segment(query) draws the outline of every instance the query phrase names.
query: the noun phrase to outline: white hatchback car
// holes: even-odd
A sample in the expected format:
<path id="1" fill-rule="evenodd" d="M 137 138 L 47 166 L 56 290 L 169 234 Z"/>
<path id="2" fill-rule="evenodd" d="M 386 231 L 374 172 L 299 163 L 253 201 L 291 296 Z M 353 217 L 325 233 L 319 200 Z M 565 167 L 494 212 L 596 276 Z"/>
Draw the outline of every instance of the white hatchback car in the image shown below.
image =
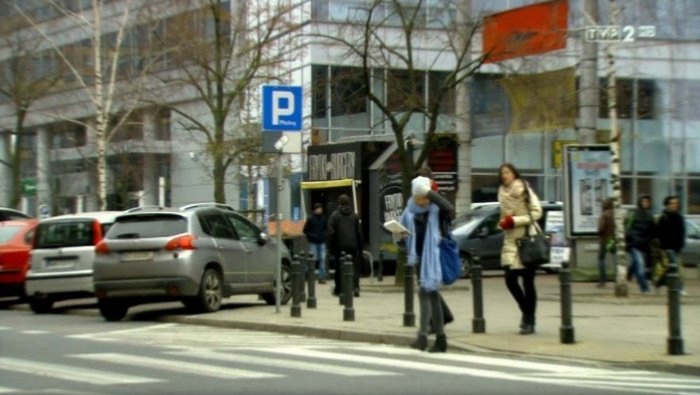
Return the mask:
<path id="1" fill-rule="evenodd" d="M 58 216 L 42 220 L 37 227 L 31 252 L 30 264 L 26 280 L 26 293 L 32 310 L 36 313 L 45 313 L 50 311 L 56 301 L 94 296 L 93 275 L 93 266 L 95 254 L 95 247 L 101 240 L 118 215 L 123 213 L 119 211 L 106 211 L 104 212 L 82 213 Z"/>

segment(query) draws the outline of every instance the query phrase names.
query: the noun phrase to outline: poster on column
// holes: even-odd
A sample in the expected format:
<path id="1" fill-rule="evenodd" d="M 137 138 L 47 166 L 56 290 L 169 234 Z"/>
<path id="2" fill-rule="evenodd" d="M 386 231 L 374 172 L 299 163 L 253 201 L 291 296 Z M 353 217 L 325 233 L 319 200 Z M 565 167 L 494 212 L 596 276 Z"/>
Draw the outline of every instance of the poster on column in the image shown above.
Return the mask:
<path id="1" fill-rule="evenodd" d="M 612 196 L 611 168 L 612 156 L 608 145 L 566 145 L 564 149 L 564 157 L 565 169 L 564 173 L 566 225 L 568 237 L 596 236 L 598 232 L 597 227 L 598 219 L 602 212 L 602 204 L 607 198 Z"/>

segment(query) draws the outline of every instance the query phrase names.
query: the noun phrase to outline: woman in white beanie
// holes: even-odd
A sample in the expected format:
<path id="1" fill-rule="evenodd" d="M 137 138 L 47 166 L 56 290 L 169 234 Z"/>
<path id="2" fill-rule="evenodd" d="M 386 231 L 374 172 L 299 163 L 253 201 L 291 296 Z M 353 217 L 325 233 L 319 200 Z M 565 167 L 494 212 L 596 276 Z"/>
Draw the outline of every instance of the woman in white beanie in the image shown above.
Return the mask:
<path id="1" fill-rule="evenodd" d="M 409 231 L 406 241 L 406 251 L 408 255 L 407 265 L 416 265 L 419 281 L 419 303 L 420 325 L 417 339 L 411 346 L 416 349 L 423 350 L 427 349 L 428 343 L 427 338 L 431 319 L 436 336 L 436 342 L 429 352 L 446 352 L 447 346 L 439 288 L 442 279 L 439 244 L 443 234 L 447 231 L 447 226 L 454 215 L 454 207 L 442 196 L 431 190 L 431 180 L 426 177 L 416 177 L 412 182 L 412 196 L 408 201 L 400 221 Z"/>

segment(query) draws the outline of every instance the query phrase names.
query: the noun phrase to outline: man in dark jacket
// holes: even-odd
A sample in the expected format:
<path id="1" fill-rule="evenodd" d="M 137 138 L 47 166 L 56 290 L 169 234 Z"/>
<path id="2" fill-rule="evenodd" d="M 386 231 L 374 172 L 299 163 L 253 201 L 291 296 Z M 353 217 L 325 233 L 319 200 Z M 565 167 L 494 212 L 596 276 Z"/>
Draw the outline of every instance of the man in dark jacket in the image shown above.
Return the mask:
<path id="1" fill-rule="evenodd" d="M 327 278 L 326 265 L 326 236 L 328 224 L 323 212 L 323 205 L 320 203 L 315 203 L 314 206 L 313 215 L 308 218 L 304 226 L 303 231 L 307 238 L 311 252 L 316 259 L 319 272 L 319 283 L 325 283 Z"/>
<path id="2" fill-rule="evenodd" d="M 333 292 L 334 295 L 339 295 L 342 288 L 342 268 L 343 260 L 341 256 L 341 252 L 351 255 L 353 259 L 354 285 L 354 292 L 355 296 L 359 296 L 359 266 L 364 241 L 359 217 L 353 210 L 350 203 L 350 198 L 344 194 L 339 197 L 337 210 L 333 212 L 328 221 L 328 245 L 329 253 L 332 254 L 335 260 L 335 276 L 334 274 L 335 286 Z"/>
<path id="3" fill-rule="evenodd" d="M 626 236 L 625 234 L 627 248 L 630 255 L 631 263 L 628 269 L 630 273 L 636 277 L 642 293 L 646 295 L 650 293 L 649 285 L 646 278 L 645 269 L 645 256 L 649 251 L 650 244 L 654 236 L 655 221 L 651 211 L 651 197 L 647 195 L 642 195 L 638 200 L 638 205 L 636 209 L 630 212 L 626 220 Z"/>
<path id="4" fill-rule="evenodd" d="M 669 196 L 664 201 L 664 209 L 658 219 L 657 228 L 657 234 L 661 248 L 665 253 L 671 263 L 678 265 L 678 257 L 685 244 L 685 221 L 683 216 L 679 213 L 680 205 L 680 199 L 676 196 Z"/>

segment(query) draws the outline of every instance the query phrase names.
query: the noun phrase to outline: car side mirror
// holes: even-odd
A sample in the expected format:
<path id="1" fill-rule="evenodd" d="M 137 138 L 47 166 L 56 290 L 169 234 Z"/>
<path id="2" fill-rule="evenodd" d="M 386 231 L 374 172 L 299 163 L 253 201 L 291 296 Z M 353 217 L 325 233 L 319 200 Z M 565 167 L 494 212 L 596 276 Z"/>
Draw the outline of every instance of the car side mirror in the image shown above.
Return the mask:
<path id="1" fill-rule="evenodd" d="M 271 239 L 269 235 L 265 233 L 261 233 L 259 236 L 258 241 L 259 245 L 263 246 L 267 244 L 271 241 Z"/>

